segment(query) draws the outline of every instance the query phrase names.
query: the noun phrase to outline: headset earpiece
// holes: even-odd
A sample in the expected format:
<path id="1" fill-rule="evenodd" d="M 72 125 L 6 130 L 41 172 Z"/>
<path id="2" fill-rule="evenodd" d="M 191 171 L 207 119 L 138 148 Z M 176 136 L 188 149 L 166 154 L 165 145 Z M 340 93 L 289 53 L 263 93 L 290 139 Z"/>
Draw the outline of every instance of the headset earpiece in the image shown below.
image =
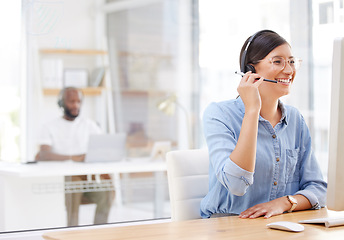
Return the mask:
<path id="1" fill-rule="evenodd" d="M 64 105 L 62 100 L 58 100 L 58 105 L 61 109 L 62 107 L 63 109 Z"/>
<path id="2" fill-rule="evenodd" d="M 249 64 L 245 66 L 245 73 L 249 71 L 253 72 L 251 73 L 256 73 L 255 67 L 253 65 Z"/>
<path id="3" fill-rule="evenodd" d="M 60 108 L 64 108 L 64 102 L 63 97 L 65 90 L 65 88 L 63 89 L 59 92 L 58 99 L 57 103 Z"/>
<path id="4" fill-rule="evenodd" d="M 252 71 L 252 73 L 256 73 L 256 71 L 253 65 L 249 64 L 246 63 L 247 52 L 250 46 L 257 36 L 258 35 L 262 33 L 267 31 L 271 32 L 273 31 L 267 30 L 261 30 L 252 35 L 247 42 L 246 46 L 243 52 L 242 56 L 240 60 L 241 72 L 245 73 L 249 71 Z"/>

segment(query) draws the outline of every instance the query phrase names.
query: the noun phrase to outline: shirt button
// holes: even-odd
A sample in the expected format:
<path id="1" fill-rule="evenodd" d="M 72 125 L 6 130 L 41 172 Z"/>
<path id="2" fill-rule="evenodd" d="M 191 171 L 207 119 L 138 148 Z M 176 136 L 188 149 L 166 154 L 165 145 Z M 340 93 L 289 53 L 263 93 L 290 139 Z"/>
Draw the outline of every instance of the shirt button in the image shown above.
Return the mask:
<path id="1" fill-rule="evenodd" d="M 275 180 L 274 185 L 277 185 L 277 182 Z"/>
<path id="2" fill-rule="evenodd" d="M 276 161 L 279 162 L 280 160 L 279 156 L 278 158 L 277 156 Z"/>
<path id="3" fill-rule="evenodd" d="M 274 134 L 271 136 L 274 138 L 276 138 L 276 135 Z"/>

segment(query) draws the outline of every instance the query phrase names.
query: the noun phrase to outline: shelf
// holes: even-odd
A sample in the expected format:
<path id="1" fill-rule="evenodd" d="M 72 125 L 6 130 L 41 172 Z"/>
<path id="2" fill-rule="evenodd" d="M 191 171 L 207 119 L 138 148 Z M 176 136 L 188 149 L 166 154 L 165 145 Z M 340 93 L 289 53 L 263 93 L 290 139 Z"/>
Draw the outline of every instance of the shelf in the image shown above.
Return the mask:
<path id="1" fill-rule="evenodd" d="M 107 52 L 102 50 L 86 49 L 41 49 L 40 52 L 42 54 L 68 54 L 73 55 L 71 54 L 80 55 L 106 55 L 107 53 Z"/>
<path id="2" fill-rule="evenodd" d="M 122 51 L 117 55 L 124 57 L 128 57 L 143 58 L 163 59 L 171 59 L 174 57 L 171 55 L 151 53 L 138 53 Z"/>
<path id="3" fill-rule="evenodd" d="M 169 94 L 170 93 L 169 91 L 159 90 L 148 90 L 130 89 L 122 89 L 121 92 L 123 95 L 130 96 L 138 96 L 140 95 L 145 96 L 149 95 L 150 96 L 165 96 Z"/>
<path id="4" fill-rule="evenodd" d="M 125 89 L 127 90 L 121 90 L 122 95 L 133 96 L 141 96 L 139 95 L 146 96 L 148 95 L 153 96 L 165 96 L 169 94 L 171 92 L 160 90 L 129 90 Z M 86 95 L 101 95 L 103 90 L 106 88 L 104 87 L 87 87 L 85 88 L 81 88 L 82 92 Z M 43 94 L 47 96 L 57 96 L 61 89 L 57 88 L 44 88 L 43 90 Z"/>
<path id="5" fill-rule="evenodd" d="M 102 87 L 87 87 L 85 88 L 81 88 L 82 91 L 84 95 L 93 96 L 101 95 L 103 90 L 106 88 Z M 43 90 L 43 94 L 47 96 L 57 96 L 61 89 L 55 88 L 46 88 L 44 89 Z"/>

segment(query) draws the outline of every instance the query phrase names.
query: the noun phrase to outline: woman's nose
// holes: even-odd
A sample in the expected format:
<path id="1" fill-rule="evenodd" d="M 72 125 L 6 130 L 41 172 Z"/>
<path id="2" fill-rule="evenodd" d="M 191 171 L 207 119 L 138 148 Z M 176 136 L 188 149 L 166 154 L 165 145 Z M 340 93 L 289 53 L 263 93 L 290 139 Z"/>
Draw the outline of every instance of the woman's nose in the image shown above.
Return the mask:
<path id="1" fill-rule="evenodd" d="M 290 74 L 292 74 L 295 70 L 290 64 L 289 62 L 286 62 L 286 64 L 283 70 L 283 72 Z"/>

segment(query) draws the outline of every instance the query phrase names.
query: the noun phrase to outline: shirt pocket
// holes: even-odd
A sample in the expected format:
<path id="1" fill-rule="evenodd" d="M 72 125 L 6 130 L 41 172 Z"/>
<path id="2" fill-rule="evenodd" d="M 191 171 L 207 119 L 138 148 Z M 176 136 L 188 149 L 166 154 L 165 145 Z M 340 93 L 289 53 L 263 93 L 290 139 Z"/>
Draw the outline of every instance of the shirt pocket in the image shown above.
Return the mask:
<path id="1" fill-rule="evenodd" d="M 295 182 L 299 182 L 300 178 L 299 174 L 300 172 L 299 165 L 300 167 L 299 163 L 298 158 L 299 160 L 299 154 L 300 150 L 298 149 L 286 149 L 286 182 L 289 183 Z"/>

